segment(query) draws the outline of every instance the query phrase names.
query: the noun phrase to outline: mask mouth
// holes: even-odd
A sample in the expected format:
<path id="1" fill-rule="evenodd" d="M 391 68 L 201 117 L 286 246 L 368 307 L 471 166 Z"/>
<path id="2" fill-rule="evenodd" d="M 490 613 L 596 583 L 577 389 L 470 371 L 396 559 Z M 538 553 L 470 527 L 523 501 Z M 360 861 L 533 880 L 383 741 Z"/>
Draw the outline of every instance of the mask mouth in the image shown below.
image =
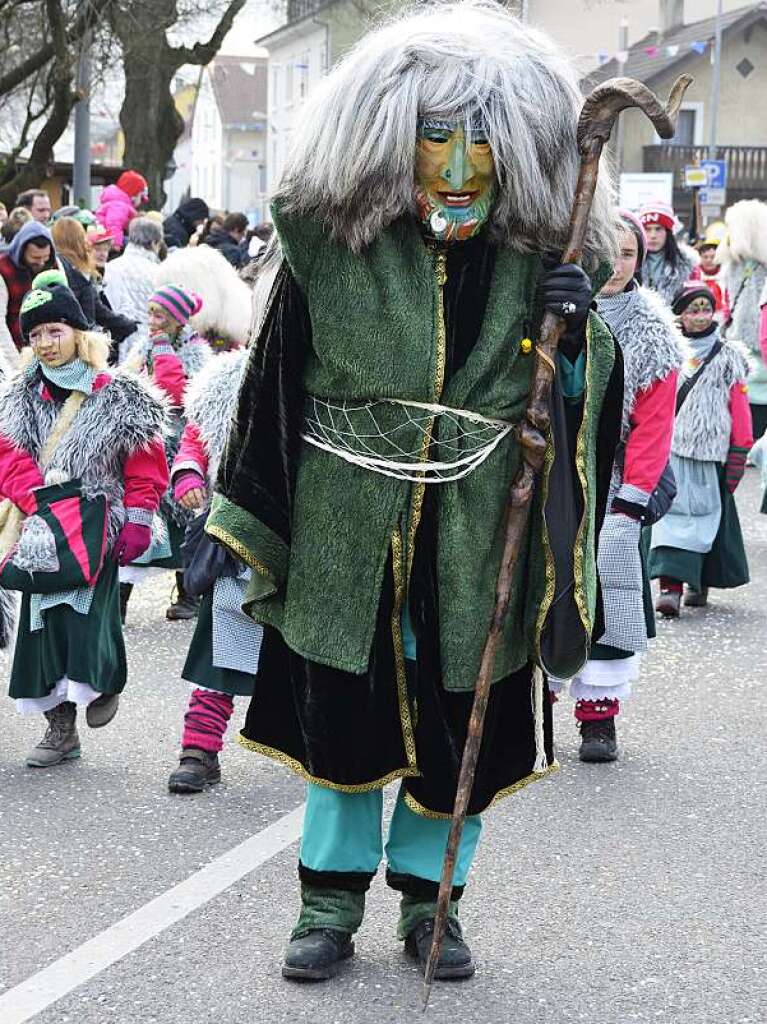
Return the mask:
<path id="1" fill-rule="evenodd" d="M 448 208 L 464 209 L 470 207 L 475 201 L 480 192 L 476 191 L 440 191 L 438 194 L 441 202 Z"/>

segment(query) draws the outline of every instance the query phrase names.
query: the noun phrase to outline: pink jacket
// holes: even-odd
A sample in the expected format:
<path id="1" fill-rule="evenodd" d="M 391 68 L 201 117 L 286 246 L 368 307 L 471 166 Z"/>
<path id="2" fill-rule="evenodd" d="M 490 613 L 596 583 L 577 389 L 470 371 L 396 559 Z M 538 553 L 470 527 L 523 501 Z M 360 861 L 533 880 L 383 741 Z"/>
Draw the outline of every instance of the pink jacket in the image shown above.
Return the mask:
<path id="1" fill-rule="evenodd" d="M 113 247 L 122 249 L 125 241 L 125 233 L 131 220 L 137 215 L 131 199 L 124 191 L 115 185 L 109 185 L 103 189 L 100 198 L 100 204 L 95 213 L 97 219 L 113 236 Z"/>
<path id="2" fill-rule="evenodd" d="M 626 443 L 623 482 L 650 493 L 656 488 L 669 459 L 673 434 L 677 388 L 677 373 L 673 372 L 637 394 L 630 418 L 631 429 Z"/>
<path id="3" fill-rule="evenodd" d="M 163 440 L 158 436 L 148 448 L 135 450 L 125 461 L 123 468 L 124 490 L 124 504 L 126 508 L 137 508 L 152 512 L 157 510 L 168 483 L 168 473 Z M 35 510 L 36 506 L 33 490 L 44 485 L 44 477 L 35 460 L 29 452 L 17 446 L 7 438 L 0 435 L 0 496 L 8 498 L 26 513 L 31 515 Z M 94 380 L 94 390 L 105 386 L 111 379 L 110 374 L 101 374 Z M 52 400 L 48 392 L 43 390 L 43 399 Z"/>

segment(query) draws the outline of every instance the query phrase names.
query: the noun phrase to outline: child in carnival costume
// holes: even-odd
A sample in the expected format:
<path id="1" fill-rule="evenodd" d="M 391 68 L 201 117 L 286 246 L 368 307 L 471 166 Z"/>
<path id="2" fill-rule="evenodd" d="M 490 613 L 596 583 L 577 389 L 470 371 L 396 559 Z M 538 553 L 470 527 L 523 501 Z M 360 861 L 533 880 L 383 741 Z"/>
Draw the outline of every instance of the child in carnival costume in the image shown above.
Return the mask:
<path id="1" fill-rule="evenodd" d="M 672 310 L 679 317 L 689 350 L 680 380 L 671 460 L 678 491 L 668 514 L 651 529 L 650 576 L 660 579 L 660 594 L 655 608 L 663 617 L 678 618 L 684 584 L 688 584 L 684 604 L 695 608 L 707 605 L 709 587 L 733 588 L 749 582 L 748 566 L 734 495 L 744 472 L 747 454 L 753 443 L 751 416 L 746 381 L 750 370 L 746 349 L 736 341 L 724 340 L 714 317 L 715 299 L 707 287 L 693 283 L 676 299 Z"/>
<path id="2" fill-rule="evenodd" d="M 368 888 L 384 854 L 383 786 L 402 780 L 385 848 L 388 884 L 401 894 L 398 936 L 422 966 L 431 941 L 436 897 L 482 645 L 491 619 L 509 485 L 521 461 L 515 432 L 528 402 L 536 332 L 547 307 L 567 318 L 559 363 L 571 402 L 555 391 L 549 458 L 518 563 L 456 875 L 449 924 L 436 977 L 467 977 L 475 968 L 457 916 L 487 807 L 552 771 L 551 714 L 539 665 L 560 676 L 573 676 L 588 656 L 596 598 L 593 532 L 604 513 L 622 403 L 622 379 L 612 336 L 590 306 L 614 246 L 609 177 L 601 180 L 590 223 L 585 270 L 557 264 L 567 236 L 578 166 L 576 127 L 582 102 L 573 68 L 552 42 L 493 3 L 462 3 L 418 11 L 367 36 L 324 81 L 308 111 L 272 208 L 276 236 L 267 265 L 278 268 L 262 327 L 253 341 L 206 528 L 253 570 L 244 607 L 265 629 L 253 699 L 242 734 L 242 744 L 291 768 L 309 783 L 300 858 L 301 908 L 282 967 L 286 978 L 325 980 L 353 953 Z"/>
<path id="3" fill-rule="evenodd" d="M 79 479 L 87 497 L 107 496 L 106 559 L 94 585 L 57 593 L 23 594 L 9 692 L 22 714 L 43 713 L 49 724 L 44 736 L 27 758 L 27 766 L 46 768 L 81 755 L 76 723 L 77 705 L 86 705 L 86 721 L 91 728 L 104 726 L 114 717 L 126 679 L 126 660 L 118 605 L 118 566 L 130 563 L 150 546 L 152 520 L 169 481 L 162 437 L 167 419 L 164 398 L 146 382 L 125 372 L 113 373 L 107 366 L 109 338 L 91 332 L 81 308 L 57 271 L 39 278 L 22 303 L 20 327 L 33 356 L 26 367 L 4 384 L 0 400 L 0 491 L 25 517 L 13 562 L 31 571 L 51 571 L 43 565 L 48 549 L 35 493 L 44 486 Z"/>
<path id="4" fill-rule="evenodd" d="M 691 276 L 699 261 L 698 255 L 691 247 L 678 243 L 675 234 L 682 226 L 671 206 L 659 199 L 643 206 L 639 211 L 638 215 L 646 233 L 647 249 L 642 275 L 642 283 L 648 288 L 656 292 L 669 307 L 684 284 Z"/>
<path id="5" fill-rule="evenodd" d="M 725 215 L 727 234 L 717 250 L 717 258 L 722 267 L 722 280 L 729 299 L 728 320 L 724 329 L 727 336 L 741 343 L 747 351 L 750 362 L 748 381 L 748 399 L 751 409 L 754 436 L 758 441 L 767 429 L 767 360 L 760 344 L 760 331 L 761 309 L 767 299 L 767 204 L 758 200 L 743 200 L 728 208 Z"/>
<path id="6" fill-rule="evenodd" d="M 658 487 L 669 460 L 674 424 L 678 372 L 683 364 L 683 342 L 671 311 L 653 291 L 640 285 L 647 238 L 641 221 L 628 210 L 619 210 L 619 253 L 612 276 L 597 297 L 597 309 L 620 345 L 624 366 L 624 394 L 620 445 L 613 472 L 610 507 L 633 523 L 629 531 L 624 523 L 614 538 L 609 531 L 620 521 L 608 516 L 598 541 L 601 602 L 589 660 L 570 682 L 570 693 L 575 699 L 575 716 L 581 732 L 580 760 L 603 763 L 617 759 L 618 749 L 615 725 L 621 702 L 629 698 L 649 639 L 656 635 L 645 551 L 640 543 L 641 526 L 653 515 Z M 562 689 L 562 680 L 549 680 L 549 689 L 556 693 Z"/>
<path id="7" fill-rule="evenodd" d="M 251 570 L 237 560 L 234 570 L 219 578 L 203 596 L 195 630 L 182 674 L 193 686 L 185 716 L 179 765 L 169 777 L 169 790 L 178 793 L 193 793 L 218 782 L 221 776 L 218 756 L 237 695 L 252 696 L 263 629 L 242 611 Z M 186 425 L 172 469 L 173 498 L 187 509 L 198 513 L 209 505 L 209 498 L 217 473 L 229 423 L 236 409 L 237 396 L 248 352 L 242 347 L 212 360 L 197 376 L 188 389 L 185 402 Z"/>
<path id="8" fill-rule="evenodd" d="M 189 326 L 189 320 L 202 308 L 202 299 L 195 293 L 178 285 L 166 284 L 157 288 L 148 302 L 148 339 L 140 343 L 127 359 L 128 368 L 146 370 L 151 380 L 168 398 L 172 408 L 171 428 L 166 443 L 167 458 L 169 468 L 177 452 L 184 426 L 183 404 L 186 386 L 213 356 L 206 341 Z M 124 623 L 133 586 L 145 578 L 150 567 L 175 570 L 176 597 L 165 612 L 168 620 L 187 620 L 196 617 L 198 602 L 186 594 L 183 583 L 181 551 L 185 528 L 191 518 L 191 512 L 174 500 L 169 490 L 164 497 L 161 512 L 165 530 L 157 537 L 152 546 L 136 564 L 126 567 L 120 574 L 121 615 Z"/>
<path id="9" fill-rule="evenodd" d="M 701 262 L 690 273 L 690 280 L 699 281 L 706 285 L 714 296 L 716 305 L 715 312 L 715 318 L 719 324 L 724 324 L 729 320 L 730 316 L 727 293 L 723 281 L 723 269 L 718 260 L 717 254 L 721 238 L 708 235 L 695 246 Z"/>

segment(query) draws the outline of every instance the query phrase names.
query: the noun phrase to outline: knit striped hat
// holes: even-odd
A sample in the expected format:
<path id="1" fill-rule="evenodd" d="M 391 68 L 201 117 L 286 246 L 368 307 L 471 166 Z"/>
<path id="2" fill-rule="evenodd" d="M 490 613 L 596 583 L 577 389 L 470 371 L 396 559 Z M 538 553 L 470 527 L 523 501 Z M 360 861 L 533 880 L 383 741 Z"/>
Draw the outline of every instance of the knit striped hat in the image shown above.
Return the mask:
<path id="1" fill-rule="evenodd" d="M 191 317 L 201 310 L 203 303 L 202 298 L 193 291 L 184 289 L 177 285 L 167 284 L 158 288 L 151 296 L 149 302 L 157 304 L 167 311 L 179 324 L 186 325 Z"/>

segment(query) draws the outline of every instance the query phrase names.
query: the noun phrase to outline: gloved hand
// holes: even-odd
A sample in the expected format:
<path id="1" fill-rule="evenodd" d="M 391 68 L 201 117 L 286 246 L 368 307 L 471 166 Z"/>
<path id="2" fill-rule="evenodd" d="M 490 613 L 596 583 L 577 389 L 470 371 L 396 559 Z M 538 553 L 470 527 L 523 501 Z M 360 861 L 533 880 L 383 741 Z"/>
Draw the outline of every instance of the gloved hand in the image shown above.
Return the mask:
<path id="1" fill-rule="evenodd" d="M 730 493 L 734 493 L 744 474 L 748 450 L 743 448 L 732 446 L 729 450 L 725 465 L 725 477 L 726 485 Z"/>
<path id="2" fill-rule="evenodd" d="M 540 284 L 545 309 L 563 317 L 569 331 L 580 328 L 585 320 L 592 302 L 592 286 L 590 278 L 582 268 L 575 264 L 561 264 L 552 267 L 544 264 L 545 270 Z"/>
<path id="3" fill-rule="evenodd" d="M 173 488 L 173 498 L 187 509 L 199 509 L 204 503 L 207 492 L 204 479 L 195 470 L 188 469 L 180 472 L 174 477 Z"/>
<path id="4" fill-rule="evenodd" d="M 152 538 L 152 532 L 150 526 L 130 522 L 126 522 L 122 528 L 115 545 L 113 553 L 115 560 L 122 566 L 129 565 L 149 548 Z"/>
<path id="5" fill-rule="evenodd" d="M 609 513 L 605 517 L 599 537 L 597 564 L 602 593 L 605 627 L 604 635 L 598 638 L 599 642 L 632 652 L 644 651 L 647 646 L 647 635 L 644 615 L 642 567 L 639 549 L 641 526 L 639 521 L 620 513 Z"/>

